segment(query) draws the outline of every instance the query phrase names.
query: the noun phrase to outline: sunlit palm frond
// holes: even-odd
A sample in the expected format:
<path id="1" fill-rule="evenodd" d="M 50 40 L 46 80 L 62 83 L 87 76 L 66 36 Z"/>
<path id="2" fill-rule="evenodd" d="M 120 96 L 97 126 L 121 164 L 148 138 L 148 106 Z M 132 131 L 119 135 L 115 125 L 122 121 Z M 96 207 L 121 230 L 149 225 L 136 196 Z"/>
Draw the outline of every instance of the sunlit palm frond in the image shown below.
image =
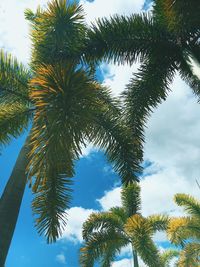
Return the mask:
<path id="1" fill-rule="evenodd" d="M 199 221 L 197 220 L 192 219 L 189 217 L 181 217 L 177 218 L 174 218 L 170 219 L 170 220 L 167 231 L 168 236 L 171 242 L 177 245 L 179 245 L 179 244 L 183 246 L 188 239 L 197 238 L 197 239 L 200 238 L 199 223 Z"/>
<path id="2" fill-rule="evenodd" d="M 190 38 L 196 34 L 199 34 L 199 16 L 200 8 L 198 4 L 197 0 L 188 0 L 184 1 L 178 0 L 155 0 L 154 10 L 155 10 L 157 14 L 162 13 L 162 18 L 165 22 L 169 30 L 175 34 L 180 36 L 191 41 L 189 38 Z"/>
<path id="3" fill-rule="evenodd" d="M 185 194 L 176 194 L 174 198 L 177 205 L 183 207 L 186 212 L 191 216 L 199 220 L 200 222 L 200 201 L 189 195 Z"/>
<path id="4" fill-rule="evenodd" d="M 67 177 L 72 177 L 74 174 L 74 161 L 80 157 L 82 145 L 84 144 L 86 135 L 91 130 L 91 122 L 99 104 L 94 86 L 90 79 L 82 69 L 76 69 L 73 65 L 61 63 L 53 66 L 49 64 L 38 69 L 36 77 L 32 80 L 30 85 L 32 89 L 31 97 L 36 107 L 31 138 L 31 147 L 29 169 L 28 169 L 30 180 L 33 176 L 35 180 L 33 189 L 39 194 L 44 188 L 40 185 L 44 185 L 45 190 L 51 190 L 51 188 L 46 189 L 46 186 L 52 184 L 52 190 L 57 193 L 64 194 L 60 189 L 56 189 L 57 184 L 59 186 L 59 181 L 61 176 L 67 178 L 65 186 L 60 186 L 64 190 L 68 190 L 68 181 Z M 61 201 L 61 205 L 59 209 L 59 201 L 55 203 L 55 218 L 58 209 L 60 213 L 65 211 L 69 204 L 69 196 L 65 201 L 65 206 Z M 48 206 L 43 205 L 45 215 Z M 37 223 L 40 230 L 42 224 Z M 45 218 L 46 222 L 51 218 Z M 57 227 L 59 222 L 58 220 Z"/>
<path id="5" fill-rule="evenodd" d="M 168 226 L 169 221 L 169 217 L 166 215 L 150 215 L 152 216 L 148 216 L 147 219 L 153 230 L 153 232 L 160 231 L 166 231 Z"/>
<path id="6" fill-rule="evenodd" d="M 131 237 L 133 245 L 135 249 L 138 253 L 144 262 L 150 267 L 160 267 L 164 266 L 160 258 L 159 252 L 152 239 L 152 227 L 149 223 L 148 220 L 137 214 L 132 216 L 127 220 L 125 227 L 125 228 L 130 237 Z"/>
<path id="7" fill-rule="evenodd" d="M 188 243 L 181 252 L 180 254 L 180 258 L 177 265 L 179 267 L 191 267 L 189 266 L 195 267 L 199 267 L 200 265 L 200 244 L 198 243 Z"/>
<path id="8" fill-rule="evenodd" d="M 6 100 L 6 102 L 3 97 L 0 101 L 0 145 L 4 145 L 8 144 L 13 137 L 16 138 L 21 135 L 28 126 L 30 119 L 32 116 L 32 109 L 23 103 L 15 101 L 16 102 L 12 101 L 11 103 Z"/>
<path id="9" fill-rule="evenodd" d="M 64 59 L 70 59 L 74 61 L 80 61 L 80 51 L 82 48 L 84 43 L 83 42 L 86 32 L 86 27 L 84 24 L 84 18 L 82 6 L 75 3 L 71 4 L 67 3 L 66 0 L 56 0 L 48 3 L 46 11 L 39 8 L 36 14 L 29 10 L 26 11 L 26 18 L 31 22 L 32 30 L 31 34 L 34 47 L 32 60 L 35 64 L 41 62 L 48 64 L 53 62 L 57 62 Z"/>

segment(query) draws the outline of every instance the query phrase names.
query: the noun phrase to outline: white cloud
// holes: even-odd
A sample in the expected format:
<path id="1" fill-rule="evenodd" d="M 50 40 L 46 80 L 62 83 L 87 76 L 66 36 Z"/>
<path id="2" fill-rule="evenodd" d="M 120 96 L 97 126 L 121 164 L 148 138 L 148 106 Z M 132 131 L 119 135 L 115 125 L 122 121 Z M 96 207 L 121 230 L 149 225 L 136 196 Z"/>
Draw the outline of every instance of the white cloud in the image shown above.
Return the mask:
<path id="1" fill-rule="evenodd" d="M 137 70 L 139 66 L 139 64 L 135 64 L 132 66 L 131 67 L 127 64 L 118 66 L 113 64 L 108 64 L 107 69 L 108 67 L 108 73 L 106 74 L 105 75 L 103 83 L 107 86 L 111 88 L 112 90 L 113 95 L 117 96 L 124 90 L 125 86 L 129 83 L 130 79 Z M 104 64 L 102 67 L 104 68 Z"/>
<path id="2" fill-rule="evenodd" d="M 56 261 L 62 264 L 66 264 L 66 258 L 64 254 L 63 253 L 59 253 L 61 254 L 56 255 Z"/>
<path id="3" fill-rule="evenodd" d="M 104 0 L 96 0 L 93 2 L 89 2 L 85 0 L 81 0 L 79 3 L 83 5 L 85 13 L 86 13 L 86 19 L 88 23 L 93 22 L 98 18 L 107 17 L 116 14 L 116 13 L 122 15 L 129 15 L 133 13 L 137 13 L 140 12 L 143 6 L 145 1 L 143 0 L 131 1 L 133 0 L 108 0 L 110 1 Z"/>
<path id="4" fill-rule="evenodd" d="M 128 266 L 132 267 L 132 263 L 131 259 L 128 259 L 127 258 L 117 261 L 113 262 L 111 266 L 114 267 L 130 267 Z"/>
<path id="5" fill-rule="evenodd" d="M 30 59 L 31 42 L 29 36 L 29 30 L 28 23 L 24 17 L 24 11 L 27 7 L 35 11 L 39 4 L 42 8 L 47 4 L 48 0 L 19 0 L 21 1 L 13 0 L 1 0 L 0 7 L 0 47 L 5 49 L 9 51 L 14 55 L 21 61 L 25 63 L 28 63 Z M 86 16 L 87 21 L 93 20 L 98 17 L 106 16 L 117 13 L 122 14 L 129 14 L 135 12 L 139 12 L 143 6 L 144 0 L 136 0 L 138 1 L 126 0 L 123 1 L 119 0 L 108 0 L 110 1 L 96 0 L 91 3 L 84 0 L 81 0 L 81 4 L 83 4 Z"/>
<path id="6" fill-rule="evenodd" d="M 103 211 L 107 211 L 111 208 L 117 206 L 121 206 L 121 199 L 120 195 L 121 189 L 120 187 L 118 187 L 114 188 L 114 189 L 110 191 L 104 192 L 104 196 L 100 199 L 97 200 L 100 204 L 103 210 Z"/>
<path id="7" fill-rule="evenodd" d="M 14 55 L 21 61 L 25 63 L 29 62 L 30 56 L 30 52 L 31 42 L 29 37 L 28 24 L 24 17 L 24 9 L 29 8 L 36 10 L 39 4 L 43 6 L 49 1 L 45 0 L 19 0 L 21 1 L 15 0 L 1 0 L 0 5 L 0 47 L 5 49 L 10 52 Z"/>
<path id="8" fill-rule="evenodd" d="M 67 211 L 68 215 L 68 222 L 65 230 L 64 231 L 61 239 L 68 240 L 76 243 L 77 242 L 81 242 L 83 241 L 82 236 L 82 225 L 87 219 L 89 215 L 93 212 L 95 212 L 95 210 L 89 209 L 85 209 L 81 207 L 72 207 Z"/>

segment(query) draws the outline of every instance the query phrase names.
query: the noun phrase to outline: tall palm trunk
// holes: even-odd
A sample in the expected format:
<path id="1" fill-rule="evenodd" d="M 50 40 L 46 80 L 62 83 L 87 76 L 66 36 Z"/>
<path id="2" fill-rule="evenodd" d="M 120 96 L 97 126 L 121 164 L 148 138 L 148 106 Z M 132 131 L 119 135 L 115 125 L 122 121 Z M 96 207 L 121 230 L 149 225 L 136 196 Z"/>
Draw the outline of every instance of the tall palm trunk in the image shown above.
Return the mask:
<path id="1" fill-rule="evenodd" d="M 11 243 L 19 213 L 22 200 L 25 188 L 26 182 L 26 174 L 25 172 L 27 164 L 27 154 L 28 152 L 27 139 L 25 144 L 22 148 L 16 162 L 10 177 L 5 188 L 0 200 L 0 267 L 4 267 L 9 248 Z"/>
<path id="2" fill-rule="evenodd" d="M 135 267 L 139 267 L 138 258 L 137 253 L 134 249 L 133 245 L 131 243 L 132 250 L 133 262 L 133 266 Z"/>

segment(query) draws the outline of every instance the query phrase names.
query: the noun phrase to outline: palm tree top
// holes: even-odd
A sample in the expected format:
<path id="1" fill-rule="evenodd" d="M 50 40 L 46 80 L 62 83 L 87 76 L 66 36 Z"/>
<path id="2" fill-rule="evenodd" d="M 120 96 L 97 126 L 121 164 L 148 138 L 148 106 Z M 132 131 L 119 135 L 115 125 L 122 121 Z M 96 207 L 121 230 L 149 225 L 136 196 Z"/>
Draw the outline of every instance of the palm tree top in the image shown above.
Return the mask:
<path id="1" fill-rule="evenodd" d="M 153 267 L 160 266 L 158 267 L 164 266 L 165 256 L 162 259 L 152 239 L 153 234 L 157 231 L 161 231 L 166 230 L 168 222 L 168 217 L 163 215 L 153 215 L 146 218 L 142 216 L 140 209 L 141 209 L 140 187 L 136 182 L 123 187 L 121 193 L 122 203 L 122 207 L 112 207 L 109 211 L 105 212 L 92 213 L 83 225 L 83 238 L 85 242 L 81 250 L 80 262 L 82 266 L 94 266 L 94 262 L 100 258 L 100 266 L 105 267 L 111 266 L 111 262 L 114 261 L 116 255 L 120 252 L 121 248 L 130 244 L 133 246 L 133 251 L 135 266 L 138 267 L 137 253 L 139 254 L 145 263 L 149 266 Z M 166 260 L 173 256 L 173 252 L 166 255 Z"/>
<path id="2" fill-rule="evenodd" d="M 0 137 L 3 143 L 9 142 L 11 136 L 19 136 L 31 123 L 32 127 L 29 140 L 29 162 L 26 171 L 35 196 L 32 206 L 36 219 L 36 225 L 40 234 L 44 234 L 49 242 L 53 242 L 61 235 L 63 228 L 66 224 L 66 211 L 70 206 L 72 178 L 75 174 L 74 167 L 82 152 L 82 147 L 91 142 L 104 151 L 115 170 L 120 176 L 124 185 L 139 180 L 140 165 L 136 161 L 137 152 L 131 134 L 129 127 L 123 123 L 120 102 L 111 96 L 110 90 L 97 82 L 94 73 L 94 64 L 85 62 L 86 29 L 82 7 L 76 4 L 70 4 L 64 0 L 51 0 L 44 10 L 40 8 L 34 13 L 30 10 L 26 10 L 26 18 L 30 21 L 32 44 L 32 59 L 29 72 L 14 59 L 3 53 L 1 54 L 0 63 L 2 77 L 0 86 L 1 92 L 4 96 L 0 117 L 0 125 L 5 125 Z M 6 96 L 10 103 L 12 98 L 12 105 L 7 105 Z M 8 87 L 3 87 L 6 80 Z"/>

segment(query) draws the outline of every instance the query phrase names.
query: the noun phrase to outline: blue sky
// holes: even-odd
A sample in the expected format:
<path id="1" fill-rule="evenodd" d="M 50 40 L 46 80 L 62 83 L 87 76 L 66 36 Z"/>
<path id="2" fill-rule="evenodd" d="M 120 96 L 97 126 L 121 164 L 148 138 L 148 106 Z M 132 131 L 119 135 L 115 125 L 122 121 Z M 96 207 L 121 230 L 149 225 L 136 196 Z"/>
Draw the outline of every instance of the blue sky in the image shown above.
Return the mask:
<path id="1" fill-rule="evenodd" d="M 200 140 L 200 126 L 199 121 L 200 109 L 195 98 L 187 86 L 177 76 L 171 87 L 174 91 L 169 94 L 169 99 L 155 111 L 148 123 L 146 133 L 145 156 L 145 167 L 144 178 L 141 183 L 142 193 L 143 214 L 148 215 L 156 212 L 177 215 L 182 214 L 173 203 L 173 195 L 178 192 L 184 192 L 199 196 L 199 190 L 195 183 L 195 179 L 200 178 L 199 164 L 200 160 L 200 152 L 197 145 Z M 76 165 L 76 174 L 74 178 L 73 195 L 69 217 L 68 227 L 64 233 L 63 238 L 54 245 L 47 245 L 42 237 L 39 237 L 34 227 L 34 223 L 30 206 L 32 196 L 30 190 L 26 189 L 17 226 L 8 257 L 6 267 L 45 267 L 78 267 L 78 252 L 81 242 L 80 232 L 82 223 L 93 210 L 106 210 L 115 205 L 120 205 L 120 181 L 118 177 L 112 170 L 103 154 L 89 147 L 84 155 Z M 28 27 L 23 17 L 23 10 L 28 7 L 35 9 L 38 4 L 44 5 L 47 0 L 19 0 L 1 0 L 0 9 L 0 46 L 16 55 L 18 59 L 26 64 L 30 57 L 30 41 L 28 37 Z M 138 0 L 99 0 L 89 1 L 81 0 L 86 14 L 86 19 L 88 23 L 98 17 L 107 16 L 117 13 L 129 15 L 133 12 L 139 12 L 143 6 L 148 7 L 150 1 Z M 118 95 L 123 89 L 138 66 L 119 66 L 102 64 L 97 76 L 108 86 L 112 89 L 114 95 Z M 25 134 L 17 140 L 13 140 L 7 148 L 3 149 L 0 158 L 0 192 L 2 192 L 25 138 Z M 113 265 L 113 267 L 121 267 L 130 266 L 128 251 L 126 249 Z M 166 235 L 160 234 L 155 237 L 155 241 L 161 246 L 166 247 Z M 19 25 L 17 31 L 15 25 Z"/>

